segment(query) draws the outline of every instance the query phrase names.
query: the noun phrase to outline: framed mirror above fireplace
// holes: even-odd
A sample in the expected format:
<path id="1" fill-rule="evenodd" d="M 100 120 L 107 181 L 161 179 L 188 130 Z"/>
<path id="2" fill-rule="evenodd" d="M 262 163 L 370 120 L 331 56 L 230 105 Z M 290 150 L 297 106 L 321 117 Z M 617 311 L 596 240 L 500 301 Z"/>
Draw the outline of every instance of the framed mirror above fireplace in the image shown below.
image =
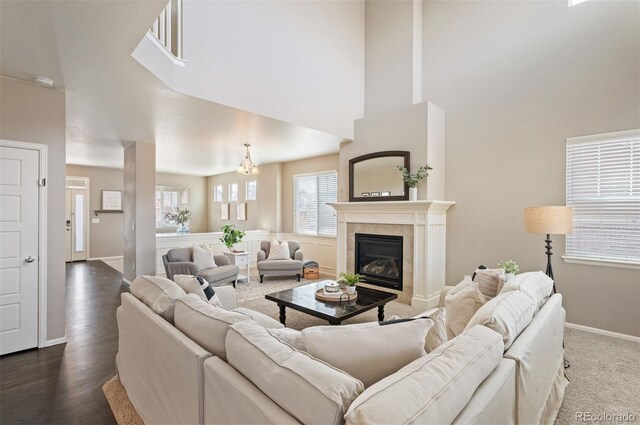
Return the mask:
<path id="1" fill-rule="evenodd" d="M 400 201 L 409 199 L 408 187 L 404 182 L 398 167 L 404 167 L 410 170 L 410 151 L 381 151 L 357 157 L 349 160 L 349 202 Z"/>

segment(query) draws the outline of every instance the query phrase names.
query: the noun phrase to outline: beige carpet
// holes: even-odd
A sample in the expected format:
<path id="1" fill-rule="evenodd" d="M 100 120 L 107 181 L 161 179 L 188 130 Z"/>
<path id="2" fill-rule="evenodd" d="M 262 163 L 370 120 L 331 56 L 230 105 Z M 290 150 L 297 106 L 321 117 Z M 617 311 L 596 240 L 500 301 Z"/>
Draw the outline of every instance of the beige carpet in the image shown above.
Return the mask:
<path id="1" fill-rule="evenodd" d="M 566 391 L 564 401 L 555 424 L 563 425 L 576 423 L 576 412 L 611 413 L 632 412 L 637 419 L 640 415 L 640 344 L 633 342 L 572 329 L 566 329 L 565 334 L 566 354 L 571 363 L 571 368 L 567 370 L 567 376 L 571 381 Z M 242 306 L 256 310 L 276 319 L 279 313 L 276 304 L 263 298 L 265 294 L 312 282 L 307 280 L 298 284 L 294 279 L 266 278 L 264 284 L 260 284 L 253 276 L 250 283 L 242 282 L 238 284 L 238 297 Z M 117 376 L 103 385 L 103 390 L 119 425 L 135 425 L 142 424 Z M 299 330 L 309 326 L 326 325 L 324 321 L 287 308 L 287 326 Z M 385 313 L 387 317 L 396 314 L 405 317 L 421 313 L 407 305 L 396 302 L 388 303 Z M 345 324 L 377 320 L 377 311 L 375 309 L 344 322 Z"/>

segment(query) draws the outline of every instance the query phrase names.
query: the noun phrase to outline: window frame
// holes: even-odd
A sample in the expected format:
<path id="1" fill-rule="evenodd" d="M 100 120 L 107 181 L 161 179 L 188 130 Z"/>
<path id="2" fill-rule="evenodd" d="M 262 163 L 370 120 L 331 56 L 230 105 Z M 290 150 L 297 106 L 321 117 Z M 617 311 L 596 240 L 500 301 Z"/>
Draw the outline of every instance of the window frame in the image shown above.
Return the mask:
<path id="1" fill-rule="evenodd" d="M 565 254 L 561 258 L 567 263 L 591 265 L 620 268 L 633 269 L 640 269 L 640 260 L 636 261 L 630 261 L 621 259 L 609 258 L 595 258 L 587 256 L 582 256 L 578 254 L 568 254 L 569 234 L 565 239 Z M 566 140 L 566 146 L 575 144 L 601 142 L 618 142 L 623 140 L 640 138 L 640 129 L 615 132 L 568 138 Z M 569 194 L 567 185 L 568 183 L 568 157 L 565 156 L 565 171 L 566 175 L 565 184 L 565 194 L 567 199 Z"/>
<path id="2" fill-rule="evenodd" d="M 256 201 L 257 199 L 257 180 L 253 179 L 254 180 L 249 180 L 245 182 L 245 201 Z M 249 198 L 249 185 L 250 183 L 254 183 L 255 189 L 253 193 L 253 198 Z"/>
<path id="3" fill-rule="evenodd" d="M 156 184 L 156 192 L 158 192 L 161 187 L 160 191 L 165 192 L 179 191 L 179 196 L 181 196 L 183 191 L 187 193 L 187 198 L 188 202 L 185 204 L 179 203 L 178 208 L 185 208 L 190 209 L 190 203 L 191 199 L 190 190 L 190 186 L 167 184 L 169 185 L 160 184 Z M 174 230 L 178 228 L 178 225 L 164 225 L 158 226 L 158 223 L 156 223 L 156 231 L 170 230 Z M 163 209 L 162 205 L 160 208 Z"/>
<path id="4" fill-rule="evenodd" d="M 213 202 L 223 202 L 224 198 L 224 185 L 222 184 L 215 184 L 213 190 Z M 219 200 L 217 196 L 218 192 L 218 189 L 220 189 L 220 197 Z"/>
<path id="5" fill-rule="evenodd" d="M 294 174 L 292 177 L 292 189 L 293 193 L 292 214 L 293 221 L 292 225 L 293 229 L 293 234 L 305 237 L 327 238 L 332 239 L 337 239 L 337 214 L 336 217 L 336 234 L 332 235 L 319 234 L 316 230 L 316 234 L 304 233 L 298 232 L 296 220 L 296 209 L 297 201 L 296 182 L 296 178 L 301 177 L 305 177 L 327 175 L 336 175 L 336 203 L 338 199 L 339 185 L 337 181 L 338 175 L 338 171 L 334 169 L 335 170 L 329 170 L 317 172 Z"/>
<path id="6" fill-rule="evenodd" d="M 228 186 L 228 202 L 238 202 L 239 196 L 239 186 L 237 182 L 233 182 L 235 183 L 229 183 Z M 232 199 L 232 193 L 234 193 L 232 190 L 233 185 L 234 187 L 235 185 L 235 199 Z"/>

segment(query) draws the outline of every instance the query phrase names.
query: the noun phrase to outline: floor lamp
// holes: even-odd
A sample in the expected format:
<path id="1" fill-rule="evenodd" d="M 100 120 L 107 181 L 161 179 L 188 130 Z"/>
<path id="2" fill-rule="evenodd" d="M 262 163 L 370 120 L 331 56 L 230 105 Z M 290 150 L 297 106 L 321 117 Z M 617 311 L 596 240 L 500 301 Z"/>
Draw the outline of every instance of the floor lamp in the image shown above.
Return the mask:
<path id="1" fill-rule="evenodd" d="M 525 229 L 527 233 L 540 234 L 546 234 L 546 249 L 547 261 L 546 274 L 554 281 L 553 286 L 553 292 L 556 293 L 556 286 L 553 274 L 551 259 L 552 254 L 552 241 L 550 235 L 555 234 L 565 235 L 573 232 L 573 212 L 572 208 L 564 206 L 546 206 L 542 207 L 529 207 L 525 208 Z M 570 363 L 565 357 L 564 362 L 565 369 L 570 367 Z"/>
<path id="2" fill-rule="evenodd" d="M 554 280 L 553 292 L 556 293 L 556 288 L 551 259 L 552 254 L 552 244 L 551 235 L 564 235 L 572 233 L 573 229 L 573 212 L 571 207 L 561 206 L 545 206 L 543 207 L 529 207 L 525 208 L 525 229 L 527 233 L 538 234 L 546 234 L 546 247 L 547 262 L 546 273 L 550 278 Z"/>

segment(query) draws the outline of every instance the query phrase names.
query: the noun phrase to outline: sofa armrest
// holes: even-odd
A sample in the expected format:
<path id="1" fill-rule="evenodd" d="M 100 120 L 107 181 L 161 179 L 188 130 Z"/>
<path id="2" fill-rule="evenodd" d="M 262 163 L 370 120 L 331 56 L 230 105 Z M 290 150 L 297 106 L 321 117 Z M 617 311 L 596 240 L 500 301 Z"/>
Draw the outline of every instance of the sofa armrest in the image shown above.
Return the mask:
<path id="1" fill-rule="evenodd" d="M 443 289 L 442 287 L 441 291 L 438 308 L 439 307 L 440 308 L 445 307 L 444 299 L 449 291 L 455 287 L 451 286 L 443 286 Z"/>
<path id="2" fill-rule="evenodd" d="M 232 286 L 226 285 L 218 286 L 214 288 L 215 291 L 218 296 L 223 307 L 230 309 L 238 308 L 237 295 L 236 289 Z"/>
<path id="3" fill-rule="evenodd" d="M 259 250 L 257 253 L 257 262 L 265 261 L 267 257 L 266 255 L 266 251 L 262 250 Z"/>
<path id="4" fill-rule="evenodd" d="M 166 272 L 168 272 L 167 278 L 173 281 L 173 276 L 179 274 L 197 276 L 199 272 L 198 267 L 192 262 L 167 262 L 166 265 Z"/>
<path id="5" fill-rule="evenodd" d="M 219 266 L 230 265 L 230 261 L 228 257 L 226 255 L 222 254 L 220 255 L 214 255 L 214 261 L 218 267 Z"/>
<path id="6" fill-rule="evenodd" d="M 296 250 L 294 255 L 294 259 L 299 261 L 303 261 L 303 254 L 302 250 L 298 249 L 299 250 Z"/>

